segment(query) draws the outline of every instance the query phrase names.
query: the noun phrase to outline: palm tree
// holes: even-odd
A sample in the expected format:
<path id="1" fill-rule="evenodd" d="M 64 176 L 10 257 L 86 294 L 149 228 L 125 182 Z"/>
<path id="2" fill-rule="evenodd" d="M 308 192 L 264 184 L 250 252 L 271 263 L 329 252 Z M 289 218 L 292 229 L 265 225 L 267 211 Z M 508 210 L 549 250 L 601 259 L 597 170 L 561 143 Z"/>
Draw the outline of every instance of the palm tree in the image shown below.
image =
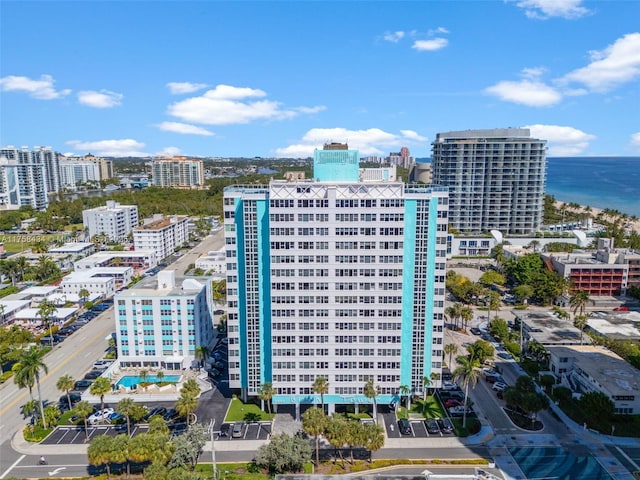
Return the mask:
<path id="1" fill-rule="evenodd" d="M 469 385 L 471 384 L 475 387 L 476 384 L 480 375 L 480 363 L 474 358 L 458 357 L 457 361 L 459 365 L 452 374 L 455 381 L 460 380 L 462 385 L 465 389 L 465 395 L 463 419 L 462 427 L 466 427 L 466 419 Z"/>
<path id="2" fill-rule="evenodd" d="M 446 308 L 445 310 L 445 314 L 453 324 L 454 326 L 454 330 L 457 329 L 457 320 L 460 316 L 461 308 L 462 308 L 462 304 L 456 302 L 452 305 Z"/>
<path id="3" fill-rule="evenodd" d="M 321 397 L 321 402 L 323 413 L 325 408 L 324 401 L 324 394 L 328 393 L 329 389 L 329 384 L 327 378 L 323 376 L 318 376 L 314 381 L 312 385 L 312 390 L 315 394 L 319 394 Z"/>
<path id="4" fill-rule="evenodd" d="M 374 381 L 373 378 L 369 378 L 365 384 L 363 389 L 363 393 L 365 397 L 371 399 L 373 406 L 373 419 L 377 424 L 377 403 L 376 398 L 380 391 L 380 387 L 374 385 Z"/>
<path id="5" fill-rule="evenodd" d="M 86 288 L 82 288 L 78 293 L 78 295 L 81 300 L 83 305 L 86 303 L 87 298 L 91 297 L 90 296 L 90 292 Z"/>
<path id="6" fill-rule="evenodd" d="M 494 318 L 497 313 L 500 307 L 501 303 L 500 295 L 498 292 L 494 291 L 490 291 L 488 295 L 489 305 L 488 304 L 489 312 L 489 321 L 491 318 L 491 314 L 490 316 L 491 310 L 495 312 Z"/>
<path id="7" fill-rule="evenodd" d="M 316 407 L 311 407 L 305 411 L 302 417 L 302 426 L 304 431 L 311 436 L 315 437 L 316 463 L 317 467 L 319 464 L 319 444 L 320 436 L 325 432 L 328 423 L 328 419 L 324 413 L 324 411 Z"/>
<path id="8" fill-rule="evenodd" d="M 163 371 L 161 370 L 159 370 L 156 374 L 156 383 L 162 383 L 163 380 L 165 375 Z"/>
<path id="9" fill-rule="evenodd" d="M 423 376 L 423 402 L 426 402 L 429 387 L 431 384 L 431 378 L 426 376 Z"/>
<path id="10" fill-rule="evenodd" d="M 258 397 L 264 402 L 266 402 L 267 408 L 269 415 L 271 415 L 271 400 L 274 394 L 275 394 L 275 390 L 271 382 L 264 382 L 258 390 Z"/>
<path id="11" fill-rule="evenodd" d="M 183 391 L 180 397 L 175 404 L 175 408 L 178 413 L 182 416 L 187 418 L 187 424 L 193 424 L 190 420 L 191 415 L 194 413 L 197 407 L 197 398 L 193 396 L 188 392 Z"/>
<path id="12" fill-rule="evenodd" d="M 369 451 L 369 461 L 371 464 L 372 458 L 372 452 L 381 449 L 384 445 L 384 430 L 382 426 L 374 424 L 362 424 L 363 431 L 362 432 L 363 444 L 362 446 Z"/>
<path id="13" fill-rule="evenodd" d="M 204 361 L 208 358 L 210 352 L 208 347 L 204 345 L 198 345 L 195 349 L 195 357 L 199 362 L 200 367 L 201 369 L 204 365 Z"/>
<path id="14" fill-rule="evenodd" d="M 444 353 L 449 355 L 449 360 L 448 365 L 451 370 L 452 367 L 452 355 L 454 355 L 458 353 L 458 348 L 457 344 L 454 343 L 450 343 L 444 346 Z"/>
<path id="15" fill-rule="evenodd" d="M 588 292 L 585 290 L 577 290 L 570 296 L 569 304 L 572 309 L 574 316 L 580 315 L 581 316 L 585 316 L 586 308 L 587 303 L 594 303 L 591 299 Z"/>
<path id="16" fill-rule="evenodd" d="M 411 388 L 409 386 L 405 385 L 401 385 L 399 389 L 400 396 L 406 396 L 406 407 L 408 413 L 410 409 L 411 392 Z"/>
<path id="17" fill-rule="evenodd" d="M 40 304 L 38 308 L 37 315 L 41 317 L 43 326 L 49 330 L 50 347 L 53 348 L 52 326 L 51 321 L 51 317 L 57 312 L 57 308 L 54 303 L 47 300 L 43 300 Z"/>
<path id="18" fill-rule="evenodd" d="M 36 413 L 37 413 L 38 407 L 38 403 L 35 399 L 31 399 L 24 404 L 22 405 L 21 410 L 22 413 L 24 418 L 32 416 Z"/>
<path id="19" fill-rule="evenodd" d="M 33 400 L 33 394 L 32 390 L 35 383 L 35 379 L 32 375 L 33 372 L 25 370 L 25 371 L 22 370 L 22 366 L 18 360 L 12 367 L 14 382 L 19 388 L 28 388 L 29 392 L 30 399 Z"/>
<path id="20" fill-rule="evenodd" d="M 16 383 L 19 385 L 18 381 L 25 382 L 25 385 L 33 384 L 34 379 L 37 388 L 40 410 L 43 422 L 43 427 L 47 429 L 47 424 L 44 415 L 44 406 L 41 393 L 40 382 L 40 372 L 48 373 L 48 368 L 44 361 L 45 351 L 37 346 L 32 346 L 22 353 L 18 359 L 19 369 L 16 375 Z"/>
<path id="21" fill-rule="evenodd" d="M 146 383 L 147 380 L 149 376 L 149 374 L 148 370 L 144 369 L 141 369 L 138 375 L 140 380 L 140 383 Z"/>
<path id="22" fill-rule="evenodd" d="M 473 312 L 472 308 L 468 306 L 465 306 L 460 309 L 460 317 L 462 321 L 462 326 L 463 330 L 466 330 L 468 322 L 472 320 L 474 315 Z"/>
<path id="23" fill-rule="evenodd" d="M 68 401 L 69 409 L 72 410 L 72 405 L 69 393 L 69 391 L 73 389 L 74 385 L 74 378 L 70 375 L 66 374 L 59 378 L 56 384 L 57 389 L 61 391 L 65 392 Z"/>
<path id="24" fill-rule="evenodd" d="M 104 409 L 104 396 L 111 391 L 111 383 L 109 379 L 105 377 L 100 377 L 95 380 L 95 382 L 90 386 L 89 391 L 91 395 L 99 396 L 101 404 L 101 411 L 105 410 Z"/>
<path id="25" fill-rule="evenodd" d="M 580 330 L 580 345 L 583 345 L 583 334 L 584 330 L 587 325 L 587 317 L 584 315 L 579 315 L 574 318 L 574 326 Z"/>
<path id="26" fill-rule="evenodd" d="M 99 435 L 92 439 L 87 451 L 88 460 L 89 464 L 96 466 L 105 465 L 107 472 L 107 479 L 110 479 L 110 468 L 114 451 L 115 451 L 115 438 L 107 435 Z"/>
<path id="27" fill-rule="evenodd" d="M 337 459 L 337 453 L 339 453 L 342 460 L 344 460 L 341 449 L 347 442 L 347 421 L 343 415 L 335 414 L 330 417 L 325 433 L 326 440 L 334 447 L 334 464 Z"/>
<path id="28" fill-rule="evenodd" d="M 138 405 L 130 398 L 127 397 L 122 399 L 117 403 L 115 411 L 120 414 L 125 416 L 126 421 L 127 425 L 127 432 L 128 436 L 131 436 L 130 427 L 130 420 L 135 411 Z"/>
<path id="29" fill-rule="evenodd" d="M 189 379 L 184 382 L 182 386 L 181 393 L 187 393 L 195 398 L 199 395 L 200 391 L 200 387 L 194 379 Z"/>

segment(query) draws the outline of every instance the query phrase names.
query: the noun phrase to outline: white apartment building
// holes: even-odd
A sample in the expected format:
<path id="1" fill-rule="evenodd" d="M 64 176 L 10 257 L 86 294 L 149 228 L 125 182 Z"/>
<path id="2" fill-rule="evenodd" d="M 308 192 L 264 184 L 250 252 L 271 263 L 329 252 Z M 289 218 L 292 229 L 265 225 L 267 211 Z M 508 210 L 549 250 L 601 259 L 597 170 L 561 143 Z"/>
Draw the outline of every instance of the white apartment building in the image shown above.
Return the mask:
<path id="1" fill-rule="evenodd" d="M 449 187 L 449 224 L 455 229 L 463 233 L 474 233 L 487 232 L 493 229 L 499 230 L 505 234 L 529 234 L 539 229 L 542 223 L 546 174 L 546 140 L 531 138 L 529 129 L 506 128 L 489 130 L 473 130 L 438 133 L 432 147 L 433 184 Z"/>
<path id="2" fill-rule="evenodd" d="M 211 279 L 204 277 L 176 277 L 174 271 L 160 271 L 157 276 L 146 278 L 132 288 L 118 293 L 114 299 L 116 335 L 119 362 L 121 366 L 158 367 L 171 370 L 182 370 L 195 364 L 195 353 L 198 346 L 210 347 L 214 338 Z"/>
<path id="3" fill-rule="evenodd" d="M 114 276 L 99 276 L 93 271 L 82 271 L 80 272 L 73 272 L 62 279 L 61 285 L 63 293 L 68 295 L 72 294 L 79 295 L 80 291 L 86 289 L 92 296 L 98 296 L 102 298 L 110 298 L 116 293 L 116 280 Z"/>
<path id="4" fill-rule="evenodd" d="M 76 261 L 82 258 L 86 257 L 91 254 L 95 252 L 95 245 L 91 242 L 70 242 L 63 245 L 59 247 L 50 248 L 48 253 L 67 254 L 72 256 L 74 261 Z"/>
<path id="5" fill-rule="evenodd" d="M 401 385 L 417 395 L 425 389 L 424 377 L 438 388 L 442 369 L 447 219 L 447 189 L 381 181 L 366 183 L 358 182 L 358 151 L 331 147 L 314 153 L 314 181 L 273 181 L 268 185 L 243 185 L 227 187 L 224 192 L 224 213 L 227 260 L 227 284 L 230 387 L 241 389 L 243 397 L 255 397 L 263 382 L 271 382 L 276 391 L 272 401 L 276 404 L 318 404 L 321 397 L 312 392 L 313 381 L 320 376 L 327 378 L 330 390 L 323 397 L 331 412 L 337 404 L 372 404 L 363 394 L 363 387 L 370 378 L 379 389 L 377 403 L 399 402 Z"/>
<path id="6" fill-rule="evenodd" d="M 163 259 L 174 253 L 176 250 L 188 241 L 188 217 L 184 216 L 175 216 L 165 217 L 161 215 L 156 215 L 152 218 L 147 220 L 141 225 L 133 229 L 133 236 L 134 246 L 136 250 L 151 250 L 155 252 L 158 259 Z"/>
<path id="7" fill-rule="evenodd" d="M 550 370 L 559 378 L 562 385 L 566 386 L 576 393 L 581 394 L 592 392 L 599 392 L 604 394 L 613 402 L 616 414 L 627 415 L 638 415 L 640 411 L 640 371 L 614 353 L 601 346 L 579 346 L 554 346 L 545 348 L 549 354 Z"/>
<path id="8" fill-rule="evenodd" d="M 83 211 L 83 223 L 85 228 L 88 228 L 90 238 L 100 234 L 106 234 L 111 241 L 124 241 L 134 228 L 138 226 L 138 208 L 134 205 L 121 205 L 114 201 L 108 201 L 105 206 L 89 209 Z"/>
<path id="9" fill-rule="evenodd" d="M 0 158 L 5 158 L 10 161 L 22 165 L 26 165 L 33 164 L 42 166 L 44 170 L 43 178 L 45 193 L 55 193 L 60 190 L 59 163 L 61 156 L 50 147 L 41 147 L 37 146 L 32 150 L 26 147 L 17 148 L 11 145 L 6 147 L 0 148 Z"/>
<path id="10" fill-rule="evenodd" d="M 224 247 L 217 251 L 209 251 L 207 254 L 200 257 L 195 261 L 195 267 L 203 270 L 217 277 L 226 277 L 226 250 Z"/>
<path id="11" fill-rule="evenodd" d="M 153 186 L 190 189 L 199 189 L 204 188 L 204 168 L 202 160 L 188 158 L 181 156 L 175 157 L 154 159 L 152 163 L 152 182 Z"/>
<path id="12" fill-rule="evenodd" d="M 75 190 L 78 184 L 85 184 L 88 182 L 100 182 L 100 174 L 99 165 L 93 162 L 75 161 L 68 161 L 61 161 L 60 166 L 61 188 L 69 190 Z"/>
<path id="13" fill-rule="evenodd" d="M 0 210 L 16 210 L 23 206 L 30 206 L 37 210 L 43 210 L 47 208 L 48 202 L 45 165 L 34 162 L 29 150 L 25 152 L 10 148 L 0 149 Z"/>

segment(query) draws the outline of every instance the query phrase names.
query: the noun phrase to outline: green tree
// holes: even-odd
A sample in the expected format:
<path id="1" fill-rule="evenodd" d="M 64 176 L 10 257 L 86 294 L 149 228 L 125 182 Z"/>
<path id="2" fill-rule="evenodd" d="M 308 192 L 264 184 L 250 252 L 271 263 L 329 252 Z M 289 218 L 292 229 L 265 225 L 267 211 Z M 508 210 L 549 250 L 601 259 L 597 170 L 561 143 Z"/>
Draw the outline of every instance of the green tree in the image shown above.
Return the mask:
<path id="1" fill-rule="evenodd" d="M 449 356 L 449 360 L 448 365 L 451 370 L 452 366 L 452 356 L 458 353 L 458 348 L 457 344 L 453 343 L 450 343 L 445 345 L 444 349 L 444 353 L 448 355 Z"/>
<path id="2" fill-rule="evenodd" d="M 490 323 L 490 333 L 497 338 L 502 341 L 509 340 L 509 330 L 508 323 L 503 319 L 498 317 L 494 317 L 494 319 Z"/>
<path id="3" fill-rule="evenodd" d="M 411 395 L 411 391 L 412 393 L 410 386 L 406 385 L 400 385 L 399 389 L 399 393 L 401 397 L 406 397 L 406 408 L 408 412 L 410 409 Z"/>
<path id="4" fill-rule="evenodd" d="M 190 424 L 195 423 L 191 418 L 195 411 L 197 407 L 197 398 L 192 395 L 191 392 L 183 390 L 180 397 L 177 401 L 175 405 L 175 409 L 179 414 L 187 419 L 187 423 Z"/>
<path id="5" fill-rule="evenodd" d="M 86 288 L 82 288 L 78 293 L 78 295 L 81 300 L 83 304 L 85 304 L 87 299 L 90 297 L 90 293 Z"/>
<path id="6" fill-rule="evenodd" d="M 210 352 L 209 348 L 205 345 L 198 345 L 195 349 L 195 359 L 198 360 L 200 368 L 204 367 L 204 362 L 208 357 Z"/>
<path id="7" fill-rule="evenodd" d="M 463 305 L 457 302 L 445 308 L 445 314 L 454 325 L 454 330 L 457 330 L 457 320 L 461 317 L 461 313 Z"/>
<path id="8" fill-rule="evenodd" d="M 316 407 L 311 407 L 305 411 L 302 417 L 302 428 L 307 434 L 315 438 L 316 466 L 319 466 L 319 443 L 320 437 L 325 431 L 328 424 L 328 420 L 323 410 Z"/>
<path id="9" fill-rule="evenodd" d="M 474 358 L 458 357 L 457 361 L 459 365 L 453 372 L 453 377 L 456 382 L 460 381 L 462 387 L 464 387 L 465 393 L 465 399 L 464 404 L 465 408 L 463 414 L 463 421 L 462 426 L 466 428 L 466 416 L 468 405 L 468 400 L 469 384 L 476 386 L 480 373 L 480 365 L 477 359 Z"/>
<path id="10" fill-rule="evenodd" d="M 107 478 L 110 479 L 112 458 L 115 452 L 115 441 L 113 437 L 106 435 L 98 435 L 91 440 L 87 452 L 88 460 L 89 464 L 96 466 L 105 466 L 107 471 Z"/>
<path id="11" fill-rule="evenodd" d="M 61 415 L 59 407 L 55 404 L 50 404 L 45 407 L 43 413 L 46 420 L 45 424 L 52 426 L 56 424 Z"/>
<path id="12" fill-rule="evenodd" d="M 460 317 L 462 321 L 462 326 L 463 330 L 466 330 L 468 323 L 468 322 L 472 320 L 474 315 L 473 312 L 472 308 L 468 306 L 465 306 L 460 309 Z"/>
<path id="13" fill-rule="evenodd" d="M 149 377 L 149 372 L 147 369 L 143 369 L 141 370 L 140 370 L 138 375 L 140 380 L 140 383 L 146 383 Z"/>
<path id="14" fill-rule="evenodd" d="M 130 398 L 126 397 L 120 400 L 117 404 L 115 408 L 116 412 L 124 416 L 126 421 L 127 427 L 127 435 L 131 437 L 130 424 L 132 419 L 137 420 L 141 419 L 144 415 L 144 409 Z"/>
<path id="15" fill-rule="evenodd" d="M 183 434 L 173 439 L 174 451 L 171 459 L 168 465 L 170 469 L 182 468 L 186 467 L 193 471 L 197 464 L 198 459 L 207 441 L 208 437 L 206 428 L 202 425 L 193 425 Z"/>
<path id="16" fill-rule="evenodd" d="M 100 396 L 101 410 L 104 410 L 104 396 L 111 391 L 111 384 L 109 379 L 105 377 L 98 377 L 95 381 L 89 388 L 90 395 Z"/>
<path id="17" fill-rule="evenodd" d="M 481 365 L 486 359 L 493 357 L 495 350 L 492 344 L 484 340 L 478 340 L 467 347 L 471 357 L 476 359 Z"/>
<path id="18" fill-rule="evenodd" d="M 37 315 L 42 319 L 42 325 L 49 331 L 50 347 L 53 348 L 52 326 L 51 319 L 57 311 L 55 304 L 47 300 L 43 300 L 38 307 Z"/>
<path id="19" fill-rule="evenodd" d="M 365 424 L 361 427 L 363 427 L 362 437 L 363 439 L 363 447 L 369 451 L 369 462 L 373 461 L 372 460 L 372 452 L 381 449 L 384 445 L 385 438 L 384 431 L 383 427 L 379 425 L 375 424 Z"/>
<path id="20" fill-rule="evenodd" d="M 614 404 L 608 396 L 600 392 L 589 392 L 581 396 L 578 403 L 582 411 L 590 417 L 590 418 L 603 419 L 609 420 L 613 415 L 615 410 Z"/>
<path id="21" fill-rule="evenodd" d="M 348 442 L 347 421 L 344 416 L 338 414 L 334 414 L 329 418 L 325 433 L 326 440 L 334 447 L 334 464 L 337 459 L 338 454 L 339 454 L 343 464 L 344 460 L 341 449 Z"/>
<path id="22" fill-rule="evenodd" d="M 505 284 L 506 280 L 504 275 L 494 270 L 488 270 L 483 273 L 479 279 L 479 283 L 487 287 L 494 285 L 501 285 L 501 286 Z"/>
<path id="23" fill-rule="evenodd" d="M 584 315 L 579 315 L 574 317 L 574 326 L 580 330 L 580 344 L 583 345 L 583 336 L 584 330 L 587 325 L 587 317 Z"/>
<path id="24" fill-rule="evenodd" d="M 73 410 L 74 414 L 83 419 L 84 423 L 85 441 L 89 441 L 88 434 L 88 426 L 87 421 L 89 416 L 93 413 L 93 406 L 86 401 L 80 401 L 74 406 Z"/>
<path id="25" fill-rule="evenodd" d="M 501 299 L 499 293 L 494 291 L 490 291 L 487 296 L 489 313 L 489 318 L 492 310 L 493 312 L 494 310 L 496 317 L 501 305 Z"/>
<path id="26" fill-rule="evenodd" d="M 112 462 L 116 464 L 126 464 L 127 472 L 127 479 L 131 478 L 130 477 L 130 469 L 129 446 L 129 442 L 130 438 L 129 435 L 121 435 L 123 434 L 113 437 L 113 448 L 111 458 Z"/>
<path id="27" fill-rule="evenodd" d="M 595 303 L 591 299 L 588 292 L 584 290 L 577 290 L 572 293 L 570 297 L 569 304 L 575 317 L 578 316 L 582 316 L 586 317 L 586 306 L 590 303 Z"/>
<path id="28" fill-rule="evenodd" d="M 190 378 L 185 381 L 182 386 L 181 393 L 190 395 L 196 399 L 200 393 L 201 389 L 197 383 L 194 379 Z"/>
<path id="29" fill-rule="evenodd" d="M 312 385 L 312 390 L 315 394 L 319 394 L 321 397 L 321 401 L 322 409 L 324 412 L 325 408 L 324 399 L 324 395 L 328 393 L 329 389 L 329 383 L 326 377 L 322 376 L 317 376 Z"/>
<path id="30" fill-rule="evenodd" d="M 44 428 L 47 428 L 47 423 L 44 414 L 44 405 L 41 393 L 40 380 L 40 376 L 41 372 L 48 373 L 48 367 L 44 361 L 45 351 L 37 346 L 32 346 L 21 354 L 18 360 L 18 365 L 14 380 L 18 386 L 24 385 L 26 386 L 35 384 L 37 389 L 41 415 Z"/>
<path id="31" fill-rule="evenodd" d="M 74 380 L 72 376 L 65 374 L 59 378 L 56 384 L 57 389 L 65 393 L 68 401 L 69 409 L 72 410 L 72 405 L 70 396 L 69 392 L 73 389 L 74 385 Z"/>
<path id="32" fill-rule="evenodd" d="M 4 365 L 9 362 L 16 361 L 18 357 L 23 350 L 25 346 L 34 341 L 34 334 L 18 325 L 13 325 L 0 327 L 0 374 L 4 373 Z M 0 304 L 0 322 L 4 322 L 4 304 Z"/>
<path id="33" fill-rule="evenodd" d="M 266 402 L 267 409 L 269 414 L 271 414 L 271 400 L 274 394 L 275 394 L 275 390 L 271 382 L 264 382 L 260 387 L 258 391 L 258 397 L 264 402 Z"/>
<path id="34" fill-rule="evenodd" d="M 301 471 L 304 465 L 311 459 L 312 449 L 308 441 L 300 436 L 290 436 L 284 433 L 273 435 L 269 443 L 260 447 L 255 456 L 255 461 L 257 465 L 268 470 L 271 475 L 291 472 L 294 473 Z"/>
<path id="35" fill-rule="evenodd" d="M 514 287 L 514 293 L 515 297 L 522 303 L 527 302 L 534 294 L 534 288 L 529 285 L 524 284 Z"/>
<path id="36" fill-rule="evenodd" d="M 32 416 L 38 412 L 39 404 L 38 406 L 38 401 L 34 399 L 31 399 L 21 406 L 21 411 L 24 418 Z"/>

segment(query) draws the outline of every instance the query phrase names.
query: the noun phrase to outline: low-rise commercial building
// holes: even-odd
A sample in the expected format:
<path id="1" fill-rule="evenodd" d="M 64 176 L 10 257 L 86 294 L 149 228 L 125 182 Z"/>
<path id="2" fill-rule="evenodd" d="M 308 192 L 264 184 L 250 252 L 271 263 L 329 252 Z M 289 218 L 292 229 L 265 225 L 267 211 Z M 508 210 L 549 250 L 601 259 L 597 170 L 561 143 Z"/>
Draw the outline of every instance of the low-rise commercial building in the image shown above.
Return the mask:
<path id="1" fill-rule="evenodd" d="M 74 262 L 80 259 L 88 256 L 95 252 L 95 245 L 91 242 L 71 242 L 65 244 L 60 247 L 50 248 L 48 253 L 61 254 L 65 254 L 73 256 Z"/>
<path id="2" fill-rule="evenodd" d="M 86 290 L 92 295 L 97 295 L 102 298 L 110 298 L 116 293 L 116 279 L 112 276 L 96 276 L 94 271 L 79 271 L 70 274 L 63 278 L 61 285 L 64 294 L 72 294 L 79 295 L 81 290 Z"/>
<path id="3" fill-rule="evenodd" d="M 589 330 L 596 334 L 609 339 L 621 340 L 640 341 L 640 312 L 630 311 L 625 312 L 594 312 L 589 316 L 587 325 Z"/>
<path id="4" fill-rule="evenodd" d="M 195 261 L 195 267 L 203 270 L 209 274 L 220 277 L 224 277 L 226 274 L 226 258 L 225 247 L 217 251 L 209 251 L 207 254 L 200 257 Z"/>
<path id="5" fill-rule="evenodd" d="M 80 260 L 74 262 L 74 268 L 76 271 L 89 270 L 102 267 L 130 267 L 137 271 L 142 271 L 154 268 L 158 265 L 158 259 L 154 250 L 136 250 L 134 251 L 110 251 L 98 252 Z"/>
<path id="6" fill-rule="evenodd" d="M 513 312 L 515 319 L 514 323 L 516 330 L 520 330 L 523 343 L 525 345 L 532 340 L 546 347 L 556 345 L 579 345 L 582 343 L 587 344 L 591 343 L 591 339 L 574 326 L 570 320 L 560 318 L 556 315 L 550 312 L 514 310 Z"/>
<path id="7" fill-rule="evenodd" d="M 572 389 L 575 393 L 582 394 L 593 392 L 604 393 L 614 404 L 616 414 L 633 415 L 640 414 L 640 371 L 632 366 L 616 354 L 600 346 L 554 346 L 546 348 L 549 354 L 550 370 L 559 378 L 562 385 Z"/>

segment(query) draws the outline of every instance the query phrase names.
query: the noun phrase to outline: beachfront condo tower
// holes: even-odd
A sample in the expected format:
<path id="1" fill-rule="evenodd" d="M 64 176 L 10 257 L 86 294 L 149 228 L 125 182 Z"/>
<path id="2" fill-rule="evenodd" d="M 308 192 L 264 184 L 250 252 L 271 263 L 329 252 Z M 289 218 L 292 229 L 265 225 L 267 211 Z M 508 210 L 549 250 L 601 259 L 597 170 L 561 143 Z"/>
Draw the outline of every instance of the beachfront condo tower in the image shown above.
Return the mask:
<path id="1" fill-rule="evenodd" d="M 377 390 L 376 404 L 398 402 L 402 392 L 421 393 L 427 386 L 439 386 L 442 367 L 444 299 L 448 196 L 446 188 L 404 184 L 399 181 L 359 181 L 359 151 L 331 144 L 314 152 L 314 180 L 273 180 L 267 185 L 240 185 L 227 187 L 224 192 L 224 214 L 227 266 L 228 335 L 230 387 L 241 391 L 244 398 L 257 396 L 262 385 L 269 381 L 275 390 L 272 403 L 295 405 L 298 416 L 301 404 L 320 404 L 321 396 L 313 384 L 321 376 L 329 386 L 321 397 L 331 413 L 337 405 L 372 405 L 373 399 L 364 395 L 363 386 L 371 380 Z"/>
<path id="2" fill-rule="evenodd" d="M 538 230 L 542 224 L 546 173 L 546 140 L 531 138 L 529 129 L 515 128 L 485 130 L 472 130 L 438 133 L 432 147 L 433 184 L 449 187 L 449 225 L 462 233 L 480 233 L 496 229 L 505 234 L 529 234 Z"/>

